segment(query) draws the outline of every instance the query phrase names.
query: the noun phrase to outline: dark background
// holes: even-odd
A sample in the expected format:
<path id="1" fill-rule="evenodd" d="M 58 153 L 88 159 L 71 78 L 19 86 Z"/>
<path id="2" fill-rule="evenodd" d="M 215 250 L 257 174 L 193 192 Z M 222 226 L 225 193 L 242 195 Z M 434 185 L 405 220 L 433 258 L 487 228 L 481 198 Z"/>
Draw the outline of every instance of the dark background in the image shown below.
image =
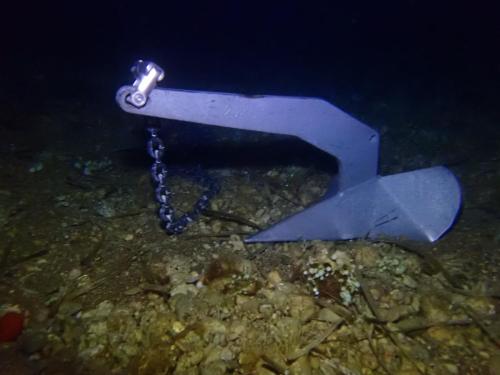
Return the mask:
<path id="1" fill-rule="evenodd" d="M 498 101 L 500 31 L 497 8 L 493 2 L 411 1 L 333 1 L 326 3 L 307 1 L 265 1 L 217 1 L 137 2 L 129 1 L 20 3 L 3 5 L 2 24 L 3 31 L 0 76 L 1 104 L 6 112 L 53 112 L 69 103 L 77 103 L 87 116 L 106 120 L 120 112 L 113 98 L 118 87 L 133 82 L 129 67 L 139 58 L 155 61 L 166 71 L 166 79 L 161 85 L 178 88 L 236 92 L 254 94 L 275 94 L 323 97 L 376 128 L 414 126 L 448 129 L 450 136 L 459 129 L 484 129 L 490 140 L 499 118 Z"/>

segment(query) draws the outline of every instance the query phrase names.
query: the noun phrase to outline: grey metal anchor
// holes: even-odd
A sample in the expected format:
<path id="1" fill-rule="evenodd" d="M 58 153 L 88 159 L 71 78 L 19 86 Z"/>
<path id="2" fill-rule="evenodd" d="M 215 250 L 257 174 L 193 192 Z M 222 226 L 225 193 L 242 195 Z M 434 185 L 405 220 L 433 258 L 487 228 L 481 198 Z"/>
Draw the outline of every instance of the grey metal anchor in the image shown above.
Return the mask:
<path id="1" fill-rule="evenodd" d="M 235 94 L 154 88 L 163 77 L 163 70 L 153 63 L 140 61 L 135 65 L 136 80 L 132 86 L 123 86 L 117 91 L 116 100 L 122 109 L 135 114 L 233 128 L 296 136 L 335 157 L 338 163 L 338 174 L 334 177 L 328 190 L 320 201 L 297 213 L 246 239 L 247 242 L 264 242 L 314 240 L 343 240 L 357 238 L 403 238 L 421 241 L 435 241 L 452 226 L 461 205 L 461 190 L 455 177 L 447 168 L 440 166 L 380 177 L 377 173 L 379 146 L 379 133 L 323 99 L 300 97 L 266 96 L 251 97 Z"/>

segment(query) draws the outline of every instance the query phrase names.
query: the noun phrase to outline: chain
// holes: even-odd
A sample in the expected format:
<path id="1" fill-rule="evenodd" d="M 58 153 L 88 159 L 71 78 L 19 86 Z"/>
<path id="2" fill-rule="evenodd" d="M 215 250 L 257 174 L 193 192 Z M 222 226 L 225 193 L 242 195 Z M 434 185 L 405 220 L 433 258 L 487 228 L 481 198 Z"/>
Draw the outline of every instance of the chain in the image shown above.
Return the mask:
<path id="1" fill-rule="evenodd" d="M 179 234 L 183 232 L 189 224 L 197 219 L 203 210 L 207 208 L 210 200 L 214 196 L 219 192 L 220 187 L 214 179 L 207 175 L 200 172 L 196 174 L 195 180 L 206 189 L 196 203 L 190 212 L 185 213 L 178 218 L 175 217 L 175 211 L 171 204 L 171 199 L 172 193 L 169 189 L 166 182 L 168 173 L 167 166 L 161 161 L 165 151 L 165 145 L 159 136 L 157 128 L 147 128 L 150 134 L 150 138 L 147 144 L 147 149 L 148 153 L 154 160 L 151 170 L 151 174 L 156 186 L 155 192 L 156 198 L 159 204 L 159 216 L 167 233 L 172 234 Z"/>

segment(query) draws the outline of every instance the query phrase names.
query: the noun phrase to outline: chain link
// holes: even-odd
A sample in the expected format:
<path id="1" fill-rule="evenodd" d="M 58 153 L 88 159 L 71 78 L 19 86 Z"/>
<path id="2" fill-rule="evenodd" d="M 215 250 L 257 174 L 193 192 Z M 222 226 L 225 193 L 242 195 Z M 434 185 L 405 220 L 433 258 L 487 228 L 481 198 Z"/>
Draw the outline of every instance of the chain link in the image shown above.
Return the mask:
<path id="1" fill-rule="evenodd" d="M 220 188 L 214 179 L 198 170 L 194 177 L 196 181 L 205 188 L 205 190 L 190 212 L 185 213 L 176 219 L 175 211 L 171 204 L 172 193 L 167 186 L 167 181 L 168 171 L 166 166 L 162 161 L 165 151 L 165 147 L 163 142 L 159 136 L 157 128 L 148 128 L 151 137 L 147 143 L 147 149 L 148 153 L 154 160 L 151 170 L 152 177 L 156 184 L 155 195 L 159 205 L 159 216 L 163 226 L 167 233 L 172 234 L 179 234 L 183 232 L 189 224 L 197 219 L 203 210 L 207 208 L 210 200 L 219 192 Z"/>

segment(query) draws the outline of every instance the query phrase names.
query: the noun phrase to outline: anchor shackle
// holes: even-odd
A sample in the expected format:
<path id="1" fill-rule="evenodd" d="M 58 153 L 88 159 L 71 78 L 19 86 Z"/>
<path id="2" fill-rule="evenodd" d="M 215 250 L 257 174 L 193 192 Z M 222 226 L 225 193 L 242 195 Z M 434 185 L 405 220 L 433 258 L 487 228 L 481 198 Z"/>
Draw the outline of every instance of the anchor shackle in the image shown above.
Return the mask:
<path id="1" fill-rule="evenodd" d="M 139 108 L 143 107 L 146 103 L 150 93 L 155 88 L 157 83 L 164 79 L 164 72 L 157 64 L 148 61 L 138 60 L 131 69 L 132 72 L 136 78 L 133 84 L 134 91 L 128 96 L 127 101 L 135 107 Z"/>

